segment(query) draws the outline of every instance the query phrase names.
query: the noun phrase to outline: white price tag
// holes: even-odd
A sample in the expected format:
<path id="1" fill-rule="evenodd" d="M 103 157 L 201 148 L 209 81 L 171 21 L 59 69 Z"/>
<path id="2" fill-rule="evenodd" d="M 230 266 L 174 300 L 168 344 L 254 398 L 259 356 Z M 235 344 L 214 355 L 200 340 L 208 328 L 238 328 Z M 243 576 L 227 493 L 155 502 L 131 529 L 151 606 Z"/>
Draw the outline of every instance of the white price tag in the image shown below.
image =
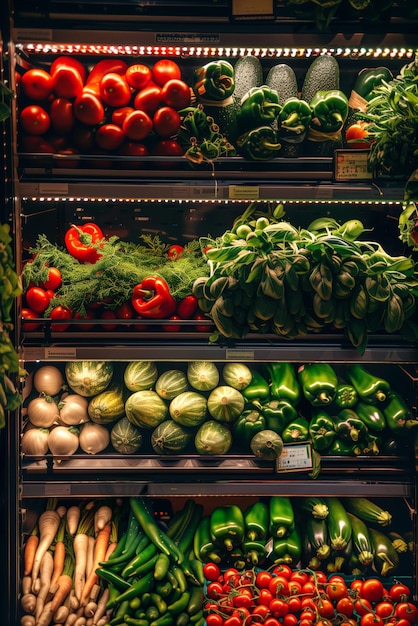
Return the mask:
<path id="1" fill-rule="evenodd" d="M 285 444 L 283 447 L 282 454 L 276 459 L 276 472 L 299 471 L 311 470 L 313 466 L 311 444 L 309 443 L 297 444 Z"/>

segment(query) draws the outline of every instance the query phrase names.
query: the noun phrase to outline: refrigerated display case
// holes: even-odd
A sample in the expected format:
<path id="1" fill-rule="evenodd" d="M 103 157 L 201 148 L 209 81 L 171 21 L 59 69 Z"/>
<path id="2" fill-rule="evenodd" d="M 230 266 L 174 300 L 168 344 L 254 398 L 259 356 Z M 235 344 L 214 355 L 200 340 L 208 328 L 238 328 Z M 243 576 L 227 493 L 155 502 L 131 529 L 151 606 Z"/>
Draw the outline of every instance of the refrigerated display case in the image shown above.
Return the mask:
<path id="1" fill-rule="evenodd" d="M 367 171 L 364 151 L 354 151 L 342 143 L 338 152 L 315 156 L 303 152 L 264 160 L 248 160 L 235 152 L 201 160 L 154 152 L 152 141 L 142 155 L 125 154 L 89 144 L 91 136 L 76 137 L 75 127 L 68 133 L 36 134 L 26 143 L 20 113 L 32 100 L 22 92 L 22 77 L 31 67 L 47 70 L 58 57 L 77 60 L 89 71 L 102 59 L 152 67 L 159 59 L 175 60 L 187 85 L 193 84 L 196 69 L 219 59 L 232 65 L 249 54 L 260 62 L 265 76 L 277 64 L 292 66 L 300 89 L 311 61 L 322 56 L 338 60 L 340 88 L 348 96 L 361 68 L 387 66 L 395 74 L 417 57 L 416 22 L 408 19 L 404 4 L 394 3 L 393 13 L 375 21 L 337 13 L 330 26 L 321 31 L 311 15 L 293 14 L 291 3 L 264 3 L 262 16 L 250 5 L 245 16 L 230 2 L 204 2 L 193 8 L 190 2 L 116 3 L 83 2 L 73 6 L 59 0 L 29 7 L 16 1 L 10 11 L 10 40 L 5 60 L 17 101 L 10 130 L 15 149 L 9 170 L 12 183 L 6 218 L 13 226 L 17 267 L 20 272 L 40 254 L 67 261 L 64 236 L 73 225 L 97 224 L 109 242 L 122 242 L 121 251 L 137 260 L 137 241 L 158 248 L 160 268 L 169 245 L 193 246 L 202 237 L 216 244 L 250 205 L 267 212 L 282 204 L 284 217 L 297 228 L 308 229 L 316 218 L 333 218 L 340 224 L 356 218 L 390 256 L 410 258 L 410 249 L 399 239 L 398 218 L 403 206 L 406 177 Z M 239 337 L 223 335 L 211 317 L 183 319 L 116 317 L 102 314 L 131 299 L 126 295 L 142 274 L 131 277 L 109 258 L 99 277 L 80 272 L 77 286 L 84 299 L 75 318 L 34 316 L 30 323 L 21 314 L 27 306 L 24 293 L 16 311 L 16 343 L 25 375 L 19 382 L 24 401 L 7 427 L 7 539 L 3 545 L 10 567 L 6 599 L 9 624 L 19 624 L 23 547 L 50 497 L 67 506 L 93 500 L 127 501 L 141 495 L 168 519 L 191 498 L 201 505 L 206 514 L 222 503 L 246 507 L 258 500 L 268 501 L 274 496 L 291 497 L 295 504 L 308 497 L 371 498 L 392 512 L 398 532 L 416 534 L 416 453 L 414 428 L 395 445 L 388 436 L 374 454 L 365 445 L 355 453 L 318 453 L 309 438 L 285 441 L 285 453 L 275 461 L 257 458 L 253 451 L 235 443 L 224 454 L 201 454 L 192 444 L 175 454 L 158 454 L 152 446 L 150 427 L 146 427 L 139 452 L 121 455 L 108 441 L 104 449 L 93 455 L 79 448 L 74 455 L 30 454 L 21 449 L 22 434 L 33 424 L 28 417 L 28 404 L 36 395 L 32 378 L 42 365 L 52 365 L 65 374 L 67 366 L 85 361 L 105 362 L 121 374 L 129 363 L 154 363 L 159 375 L 172 368 L 184 373 L 190 363 L 203 360 L 215 364 L 221 376 L 225 365 L 240 363 L 260 373 L 269 362 L 290 363 L 295 371 L 309 363 L 331 363 L 339 378 L 345 378 L 348 364 L 360 363 L 385 380 L 408 405 L 410 422 L 416 422 L 418 344 L 378 325 L 358 350 L 353 343 L 353 335 L 331 324 L 294 336 L 281 335 L 261 326 Z M 417 561 L 414 547 L 395 573 L 395 578 L 408 581 L 417 600 Z M 80 306 L 70 284 L 64 297 Z M 184 283 L 200 266 L 197 258 Z M 82 123 L 76 131 L 93 132 Z M 105 267 L 114 271 L 112 285 Z"/>

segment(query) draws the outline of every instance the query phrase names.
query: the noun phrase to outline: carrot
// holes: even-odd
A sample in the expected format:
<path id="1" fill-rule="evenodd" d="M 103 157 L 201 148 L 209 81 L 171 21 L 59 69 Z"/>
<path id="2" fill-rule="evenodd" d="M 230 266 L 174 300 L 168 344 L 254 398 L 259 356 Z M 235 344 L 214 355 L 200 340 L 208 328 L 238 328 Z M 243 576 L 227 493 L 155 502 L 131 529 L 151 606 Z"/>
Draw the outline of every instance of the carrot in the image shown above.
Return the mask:
<path id="1" fill-rule="evenodd" d="M 32 570 L 32 580 L 34 581 L 38 577 L 41 561 L 44 555 L 50 547 L 53 542 L 59 526 L 61 518 L 55 510 L 50 508 L 50 503 L 48 502 L 47 508 L 40 516 L 38 521 L 39 533 L 39 543 L 36 550 Z"/>
<path id="2" fill-rule="evenodd" d="M 88 533 L 92 530 L 93 515 L 92 511 L 86 509 L 81 516 L 73 542 L 73 547 L 75 559 L 74 574 L 74 593 L 77 600 L 80 601 L 81 596 L 85 581 L 86 575 L 88 540 Z"/>
<path id="3" fill-rule="evenodd" d="M 37 599 L 35 613 L 36 621 L 38 622 L 44 609 L 44 606 L 47 599 L 50 587 L 51 577 L 53 569 L 53 556 L 50 550 L 47 550 L 44 554 L 40 566 L 40 587 L 39 591 L 37 595 Z"/>
<path id="4" fill-rule="evenodd" d="M 103 561 L 107 550 L 111 531 L 111 525 L 107 524 L 97 535 L 95 542 L 93 561 L 93 565 L 89 574 L 85 582 L 80 602 L 81 606 L 85 606 L 90 598 L 90 593 L 94 585 L 98 583 L 99 579 L 96 569 L 100 568 L 99 562 Z"/>
<path id="5" fill-rule="evenodd" d="M 77 532 L 78 523 L 79 523 L 81 515 L 81 510 L 78 505 L 74 505 L 69 507 L 67 511 L 66 519 L 67 529 L 68 533 L 72 536 Z"/>
<path id="6" fill-rule="evenodd" d="M 65 559 L 61 575 L 59 577 L 57 583 L 58 587 L 51 601 L 50 610 L 51 612 L 55 613 L 59 607 L 63 604 L 67 597 L 70 593 L 73 585 L 74 559 L 70 553 L 66 553 Z"/>
<path id="7" fill-rule="evenodd" d="M 51 578 L 51 592 L 56 585 L 58 580 L 63 571 L 66 552 L 65 544 L 64 542 L 66 521 L 64 516 L 61 520 L 59 528 L 56 536 L 56 540 L 54 548 L 54 567 Z"/>
<path id="8" fill-rule="evenodd" d="M 36 525 L 29 536 L 26 542 L 24 552 L 24 575 L 28 576 L 31 574 L 36 551 L 39 541 L 38 526 Z"/>

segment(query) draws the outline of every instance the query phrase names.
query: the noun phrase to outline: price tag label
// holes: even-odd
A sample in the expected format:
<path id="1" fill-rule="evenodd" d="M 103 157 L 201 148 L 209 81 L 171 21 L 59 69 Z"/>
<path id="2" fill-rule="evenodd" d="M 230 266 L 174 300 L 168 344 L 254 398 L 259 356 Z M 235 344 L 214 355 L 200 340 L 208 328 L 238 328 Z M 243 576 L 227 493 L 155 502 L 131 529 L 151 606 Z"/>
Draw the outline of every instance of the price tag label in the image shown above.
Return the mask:
<path id="1" fill-rule="evenodd" d="M 350 150 L 339 150 L 335 151 L 334 160 L 334 176 L 336 181 L 354 181 L 373 180 L 373 172 L 369 170 L 368 163 L 369 150 L 358 150 L 352 149 Z"/>
<path id="2" fill-rule="evenodd" d="M 254 200 L 259 199 L 260 191 L 259 186 L 230 186 L 228 192 L 229 190 L 229 199 L 243 199 Z"/>
<path id="3" fill-rule="evenodd" d="M 232 16 L 249 16 L 258 15 L 269 16 L 274 14 L 273 6 L 273 0 L 232 0 Z"/>
<path id="4" fill-rule="evenodd" d="M 276 461 L 276 472 L 304 471 L 312 469 L 313 465 L 311 443 L 303 443 L 301 444 L 285 444 L 281 454 Z"/>

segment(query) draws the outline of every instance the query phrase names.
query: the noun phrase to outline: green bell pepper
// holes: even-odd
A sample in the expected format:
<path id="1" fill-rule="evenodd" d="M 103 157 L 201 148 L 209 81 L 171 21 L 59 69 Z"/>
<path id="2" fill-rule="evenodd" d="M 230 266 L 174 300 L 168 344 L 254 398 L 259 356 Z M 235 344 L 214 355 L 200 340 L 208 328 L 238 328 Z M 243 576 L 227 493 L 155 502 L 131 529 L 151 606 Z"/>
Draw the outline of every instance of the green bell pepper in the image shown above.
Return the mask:
<path id="1" fill-rule="evenodd" d="M 238 114 L 238 122 L 242 130 L 250 130 L 261 126 L 273 124 L 280 112 L 281 108 L 277 92 L 266 85 L 251 88 L 243 97 L 240 104 L 240 110 Z"/>
<path id="2" fill-rule="evenodd" d="M 282 148 L 282 144 L 278 140 L 277 133 L 271 126 L 261 126 L 240 135 L 236 141 L 236 148 L 240 155 L 249 160 L 261 161 L 270 160 L 278 155 Z"/>
<path id="3" fill-rule="evenodd" d="M 281 434 L 285 427 L 293 420 L 298 419 L 298 413 L 296 408 L 287 400 L 272 400 L 261 406 L 262 413 L 266 421 L 267 428 Z"/>
<path id="4" fill-rule="evenodd" d="M 284 103 L 278 117 L 278 128 L 279 136 L 288 139 L 293 136 L 303 135 L 307 130 L 312 119 L 312 110 L 310 106 L 307 102 L 296 97 L 289 97 Z"/>
<path id="5" fill-rule="evenodd" d="M 210 529 L 210 516 L 207 515 L 202 517 L 194 535 L 193 544 L 193 549 L 195 557 L 200 561 L 205 562 L 210 562 L 221 563 L 221 556 L 217 547 L 212 539 Z"/>
<path id="6" fill-rule="evenodd" d="M 212 61 L 194 71 L 193 80 L 193 91 L 196 97 L 201 100 L 212 101 L 222 101 L 233 95 L 235 89 L 234 68 L 228 61 L 220 60 L 216 61 Z"/>
<path id="7" fill-rule="evenodd" d="M 382 442 L 381 437 L 377 435 L 371 434 L 370 432 L 366 434 L 365 440 L 361 442 L 362 454 L 371 455 L 377 455 L 380 453 L 380 449 Z"/>
<path id="8" fill-rule="evenodd" d="M 383 413 L 377 406 L 361 401 L 359 401 L 355 407 L 356 414 L 365 424 L 371 430 L 380 432 L 385 429 L 386 425 L 385 417 Z"/>
<path id="9" fill-rule="evenodd" d="M 267 550 L 265 544 L 258 541 L 244 540 L 242 547 L 246 562 L 252 566 L 259 566 L 263 563 L 266 558 L 267 554 Z"/>
<path id="10" fill-rule="evenodd" d="M 335 427 L 335 423 L 329 414 L 321 408 L 317 408 L 312 411 L 311 419 L 309 425 L 309 435 L 312 441 L 312 445 L 315 450 L 320 451 L 324 450 L 330 447 L 336 436 Z"/>
<path id="11" fill-rule="evenodd" d="M 418 426 L 418 421 L 413 415 L 407 404 L 400 393 L 393 390 L 388 393 L 387 400 L 382 409 L 385 419 L 387 427 L 392 431 L 399 431 L 405 428 L 409 429 Z"/>
<path id="12" fill-rule="evenodd" d="M 260 541 L 266 539 L 269 528 L 269 507 L 265 502 L 257 501 L 249 506 L 244 513 L 245 531 L 245 538 L 250 541 Z"/>
<path id="13" fill-rule="evenodd" d="M 269 533 L 274 538 L 281 538 L 289 535 L 295 529 L 295 514 L 293 505 L 291 499 L 287 496 L 271 496 L 269 502 Z"/>
<path id="14" fill-rule="evenodd" d="M 288 536 L 281 538 L 273 538 L 272 552 L 270 553 L 269 558 L 274 564 L 286 564 L 294 568 L 300 560 L 302 553 L 302 543 L 301 534 L 298 528 L 296 526 L 293 531 Z"/>
<path id="15" fill-rule="evenodd" d="M 309 423 L 307 419 L 301 416 L 289 423 L 282 432 L 282 438 L 285 443 L 291 443 L 307 441 L 309 438 Z"/>
<path id="16" fill-rule="evenodd" d="M 356 443 L 336 438 L 332 443 L 330 447 L 326 451 L 326 455 L 356 456 L 360 455 L 362 451 L 361 447 Z"/>
<path id="17" fill-rule="evenodd" d="M 228 552 L 227 565 L 235 568 L 239 570 L 244 570 L 247 565 L 245 556 L 240 546 L 236 547 L 235 546 L 229 554 Z"/>
<path id="18" fill-rule="evenodd" d="M 320 90 L 315 95 L 310 102 L 310 106 L 312 110 L 312 118 L 310 126 L 321 133 L 335 133 L 341 130 L 348 116 L 349 107 L 348 100 L 344 93 L 340 90 Z"/>
<path id="19" fill-rule="evenodd" d="M 253 403 L 257 403 L 257 406 L 264 402 L 268 400 L 270 396 L 270 389 L 267 380 L 263 377 L 261 373 L 254 369 L 252 369 L 252 378 L 250 384 L 241 391 L 242 394 L 247 401 Z"/>
<path id="20" fill-rule="evenodd" d="M 382 81 L 388 82 L 393 79 L 393 74 L 388 68 L 382 66 L 375 68 L 363 68 L 358 74 L 353 87 L 353 92 L 368 102 L 375 96 L 374 89 L 382 83 Z M 351 101 L 352 96 L 350 96 Z"/>
<path id="21" fill-rule="evenodd" d="M 240 546 L 244 538 L 245 532 L 245 524 L 243 512 L 239 506 L 234 504 L 216 507 L 212 512 L 210 518 L 210 532 L 211 538 L 215 545 L 221 546 L 230 552 L 235 547 Z"/>
<path id="22" fill-rule="evenodd" d="M 233 423 L 232 432 L 234 441 L 241 446 L 243 445 L 248 450 L 250 447 L 250 442 L 254 435 L 266 428 L 266 420 L 262 413 L 256 409 L 248 409 L 243 411 L 236 421 Z"/>
<path id="23" fill-rule="evenodd" d="M 295 406 L 299 403 L 302 394 L 295 367 L 291 362 L 272 362 L 265 365 L 263 369 L 264 374 L 270 382 L 270 392 L 272 398 L 280 400 L 286 400 Z"/>
<path id="24" fill-rule="evenodd" d="M 325 406 L 331 404 L 335 396 L 338 384 L 338 378 L 332 366 L 327 363 L 312 363 L 302 365 L 298 371 L 299 382 L 305 397 L 313 406 Z"/>
<path id="25" fill-rule="evenodd" d="M 344 440 L 355 442 L 357 442 L 366 436 L 368 430 L 363 421 L 359 418 L 354 410 L 346 408 L 340 411 L 337 416 L 334 417 L 335 430 L 338 437 Z"/>
<path id="26" fill-rule="evenodd" d="M 333 410 L 335 408 L 337 411 L 346 408 L 353 408 L 356 404 L 358 400 L 358 395 L 356 390 L 352 384 L 340 382 L 337 387 L 332 406 Z"/>
<path id="27" fill-rule="evenodd" d="M 379 404 L 385 402 L 390 391 L 391 391 L 391 387 L 388 381 L 371 373 L 363 366 L 357 363 L 347 364 L 346 372 L 350 382 L 355 388 L 362 401 L 373 404 L 375 403 Z"/>

